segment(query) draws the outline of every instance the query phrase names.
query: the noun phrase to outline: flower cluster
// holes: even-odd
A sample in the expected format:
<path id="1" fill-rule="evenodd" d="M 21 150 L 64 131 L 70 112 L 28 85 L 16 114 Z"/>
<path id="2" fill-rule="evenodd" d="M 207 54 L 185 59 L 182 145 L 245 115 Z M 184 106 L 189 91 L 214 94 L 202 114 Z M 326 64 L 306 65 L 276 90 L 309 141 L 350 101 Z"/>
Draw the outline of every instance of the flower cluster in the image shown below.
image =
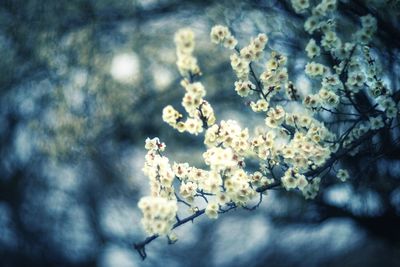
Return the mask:
<path id="1" fill-rule="evenodd" d="M 237 77 L 241 81 L 246 82 L 249 80 L 250 66 L 251 61 L 257 60 L 261 58 L 263 51 L 268 41 L 268 37 L 264 34 L 260 34 L 255 38 L 250 40 L 249 44 L 241 49 L 242 50 L 237 49 L 238 53 L 236 54 L 232 54 L 230 58 L 232 67 Z"/>
<path id="2" fill-rule="evenodd" d="M 268 110 L 269 106 L 269 102 L 264 99 L 260 99 L 255 102 L 254 101 L 250 102 L 250 106 L 253 111 L 256 112 L 264 112 Z"/>
<path id="3" fill-rule="evenodd" d="M 297 173 L 292 169 L 290 167 L 285 173 L 283 177 L 282 178 L 282 183 L 286 190 L 294 189 L 295 188 L 300 188 L 298 189 L 303 190 L 307 187 L 308 183 L 308 182 L 304 175 Z"/>
<path id="4" fill-rule="evenodd" d="M 319 125 L 311 123 L 307 126 L 300 126 L 300 131 L 295 132 L 294 138 L 290 142 L 286 144 L 282 150 L 282 155 L 286 164 L 293 166 L 296 170 L 305 171 L 316 168 L 323 165 L 325 162 L 335 150 L 331 140 L 335 140 L 335 135 L 329 132 L 323 125 Z"/>
<path id="5" fill-rule="evenodd" d="M 182 105 L 189 116 L 184 122 L 183 115 L 176 110 L 171 105 L 167 105 L 163 110 L 162 119 L 171 126 L 181 132 L 187 131 L 188 133 L 197 135 L 202 132 L 204 128 L 214 124 L 216 119 L 211 105 L 205 100 L 203 98 L 206 94 L 205 88 L 201 82 L 194 82 L 193 77 L 200 75 L 200 70 L 198 66 L 193 69 L 191 65 L 181 65 L 185 63 L 189 63 L 189 61 L 182 61 L 182 56 L 191 58 L 190 62 L 198 62 L 191 54 L 194 46 L 194 33 L 189 29 L 184 29 L 177 32 L 175 39 L 177 46 L 177 52 L 178 58 L 177 65 L 184 77 L 187 73 L 190 78 L 185 78 L 181 81 L 181 85 L 185 90 L 185 94 L 182 100 Z"/>
<path id="6" fill-rule="evenodd" d="M 327 74 L 327 67 L 319 63 L 313 62 L 309 62 L 305 67 L 305 73 L 311 77 L 323 76 L 326 72 Z"/>
<path id="7" fill-rule="evenodd" d="M 285 117 L 285 112 L 282 106 L 277 106 L 274 108 L 270 108 L 267 113 L 267 116 L 265 120 L 266 125 L 271 128 L 276 128 L 281 125 L 284 121 Z"/>
<path id="8" fill-rule="evenodd" d="M 174 224 L 177 211 L 177 205 L 174 193 L 174 189 L 172 184 L 175 176 L 168 159 L 160 154 L 165 148 L 165 144 L 160 142 L 158 138 L 153 139 L 147 139 L 146 142 L 145 147 L 148 151 L 145 158 L 146 160 L 142 171 L 149 177 L 150 189 L 150 195 L 141 199 L 138 204 L 143 214 L 142 224 L 148 234 L 154 234 L 165 235 L 169 234 Z"/>
<path id="9" fill-rule="evenodd" d="M 261 57 L 268 40 L 267 36 L 264 34 L 260 34 L 255 38 L 250 40 L 250 42 L 247 46 L 243 47 L 240 51 L 240 57 L 244 59 L 249 62 L 259 60 Z"/>
<path id="10" fill-rule="evenodd" d="M 272 51 L 268 60 L 266 63 L 264 71 L 259 78 L 263 86 L 263 93 L 267 95 L 269 100 L 285 86 L 288 86 L 288 72 L 285 66 L 287 59 L 284 55 L 276 51 Z"/>
<path id="11" fill-rule="evenodd" d="M 319 110 L 319 108 L 326 106 L 331 107 L 335 107 L 339 104 L 340 98 L 339 91 L 343 91 L 343 85 L 339 79 L 338 75 L 334 74 L 328 74 L 323 77 L 321 84 L 321 89 L 315 94 L 311 94 L 305 97 L 303 101 L 304 106 L 309 109 L 315 111 Z"/>
<path id="12" fill-rule="evenodd" d="M 223 121 L 218 125 L 214 125 L 207 130 L 205 135 L 205 139 L 204 143 L 209 147 L 216 146 L 220 146 L 229 147 L 239 155 L 245 156 L 249 147 L 249 134 L 248 129 L 242 129 L 236 121 L 232 120 Z"/>
<path id="13" fill-rule="evenodd" d="M 311 14 L 305 22 L 304 25 L 305 30 L 310 34 L 314 34 L 313 33 L 318 30 L 322 30 L 326 32 L 330 31 L 334 25 L 330 20 L 326 21 L 325 18 L 331 13 L 336 10 L 336 0 L 322 0 L 319 4 L 312 8 L 311 13 Z M 295 10 L 296 10 L 296 6 L 293 6 Z"/>
<path id="14" fill-rule="evenodd" d="M 362 28 L 354 34 L 357 41 L 364 44 L 368 44 L 377 30 L 377 22 L 375 18 L 371 15 L 370 14 L 365 16 L 361 17 L 361 22 Z"/>
<path id="15" fill-rule="evenodd" d="M 219 25 L 217 25 L 212 28 L 210 35 L 212 43 L 218 44 L 222 43 L 225 47 L 230 49 L 234 49 L 238 43 L 234 36 L 232 35 L 227 27 Z"/>
<path id="16" fill-rule="evenodd" d="M 304 106 L 309 109 L 314 110 L 319 110 L 319 108 L 324 106 L 335 107 L 339 104 L 340 98 L 339 91 L 343 91 L 343 85 L 339 78 L 337 74 L 332 73 L 329 68 L 319 63 L 313 62 L 308 62 L 305 68 L 305 73 L 313 78 L 317 78 L 322 77 L 321 82 L 321 87 L 319 91 L 314 94 L 310 94 L 305 97 L 303 101 Z"/>
<path id="17" fill-rule="evenodd" d="M 168 235 L 171 231 L 176 219 L 175 218 L 178 209 L 176 201 L 171 200 L 161 197 L 152 197 L 148 196 L 140 199 L 138 205 L 142 212 L 143 216 L 142 223 L 146 232 L 151 235 L 155 234 L 164 235 Z"/>
<path id="18" fill-rule="evenodd" d="M 323 0 L 313 7 L 308 1 L 292 1 L 292 8 L 298 13 L 308 13 L 309 15 L 304 25 L 305 30 L 314 36 L 309 41 L 305 49 L 309 58 L 315 59 L 321 56 L 321 48 L 328 52 L 334 61 L 338 63 L 330 68 L 314 61 L 306 63 L 305 72 L 311 79 L 321 80 L 321 87 L 304 97 L 303 105 L 310 110 L 317 113 L 322 109 L 331 112 L 330 108 L 337 108 L 341 102 L 349 101 L 351 105 L 355 103 L 354 98 L 356 94 L 365 95 L 365 87 L 367 92 L 373 99 L 370 110 L 373 114 L 361 123 L 355 126 L 345 140 L 344 145 L 347 146 L 360 137 L 360 133 L 364 133 L 365 129 L 372 130 L 377 130 L 383 127 L 385 118 L 390 119 L 395 118 L 398 114 L 398 110 L 389 90 L 380 78 L 381 72 L 377 59 L 373 57 L 368 44 L 377 30 L 377 21 L 372 15 L 368 15 L 360 17 L 361 28 L 353 34 L 350 41 L 346 42 L 341 39 L 336 32 L 336 17 L 333 13 L 337 7 L 336 0 Z M 319 45 L 314 37 L 318 32 L 321 36 Z M 356 108 L 359 114 L 361 110 Z"/>
<path id="19" fill-rule="evenodd" d="M 163 197 L 169 199 L 173 199 L 174 193 L 174 189 L 172 183 L 174 178 L 174 174 L 168 159 L 159 153 L 165 149 L 165 144 L 160 142 L 158 138 L 153 139 L 147 139 L 146 142 L 146 146 L 145 146 L 148 151 L 145 158 L 145 164 L 143 168 L 143 172 L 149 177 L 151 196 Z"/>
<path id="20" fill-rule="evenodd" d="M 200 70 L 197 63 L 197 60 L 192 54 L 195 46 L 194 35 L 193 31 L 189 29 L 180 29 L 175 35 L 175 42 L 177 49 L 177 65 L 180 72 L 182 76 L 190 75 L 199 74 Z"/>

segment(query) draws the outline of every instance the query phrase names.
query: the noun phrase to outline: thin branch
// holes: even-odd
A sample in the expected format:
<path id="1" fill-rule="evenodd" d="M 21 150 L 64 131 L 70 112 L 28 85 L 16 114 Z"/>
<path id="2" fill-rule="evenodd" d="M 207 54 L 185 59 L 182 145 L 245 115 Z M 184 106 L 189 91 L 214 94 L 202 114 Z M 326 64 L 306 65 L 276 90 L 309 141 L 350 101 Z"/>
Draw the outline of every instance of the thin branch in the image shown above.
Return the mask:
<path id="1" fill-rule="evenodd" d="M 176 192 L 175 194 L 177 201 L 182 203 L 189 207 L 191 207 L 191 205 L 187 202 L 180 198 Z"/>
<path id="2" fill-rule="evenodd" d="M 260 187 L 256 189 L 257 192 L 261 192 L 260 193 L 273 188 L 280 186 L 281 182 L 282 181 L 274 181 L 273 183 L 266 185 Z"/>
<path id="3" fill-rule="evenodd" d="M 254 71 L 252 65 L 251 61 L 249 64 L 250 72 L 250 73 L 255 81 L 257 85 L 258 91 L 262 96 L 266 101 L 267 99 L 268 94 L 267 96 L 263 91 L 263 87 L 261 83 L 258 79 L 257 76 Z"/>
<path id="4" fill-rule="evenodd" d="M 243 206 L 244 209 L 251 211 L 257 209 L 260 205 L 262 203 L 263 195 L 262 193 L 259 193 L 259 200 L 254 206 L 250 207 Z"/>
<path id="5" fill-rule="evenodd" d="M 159 237 L 159 236 L 160 235 L 156 234 L 149 237 L 148 237 L 143 241 L 138 243 L 134 243 L 133 246 L 135 250 L 137 250 L 142 260 L 146 260 L 145 259 L 147 256 L 145 249 L 146 245 L 148 244 Z M 173 226 L 172 229 L 174 229 L 178 227 L 183 224 L 188 223 L 186 222 L 192 221 L 192 223 L 194 219 L 205 213 L 205 209 L 204 209 L 196 211 L 194 214 L 183 219 L 178 220 Z"/>
<path id="6" fill-rule="evenodd" d="M 360 117 L 361 116 L 360 114 L 350 113 L 335 111 L 322 107 L 321 108 L 321 109 L 330 113 L 337 115 L 341 115 L 356 116 Z"/>

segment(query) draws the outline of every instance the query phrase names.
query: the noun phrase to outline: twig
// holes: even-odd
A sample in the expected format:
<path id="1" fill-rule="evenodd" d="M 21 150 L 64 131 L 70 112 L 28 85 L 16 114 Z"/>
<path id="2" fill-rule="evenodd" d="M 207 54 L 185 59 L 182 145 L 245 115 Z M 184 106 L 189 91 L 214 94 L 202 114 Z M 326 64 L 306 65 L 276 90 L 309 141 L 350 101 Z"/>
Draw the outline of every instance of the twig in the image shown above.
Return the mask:
<path id="1" fill-rule="evenodd" d="M 262 203 L 263 195 L 262 193 L 259 193 L 259 200 L 254 206 L 250 207 L 243 206 L 244 209 L 251 211 L 257 209 L 260 205 Z"/>
<path id="2" fill-rule="evenodd" d="M 160 236 L 157 234 L 151 236 L 146 238 L 144 241 L 137 243 L 136 242 L 133 246 L 138 252 L 143 261 L 144 260 L 147 256 L 145 249 L 146 245 L 153 241 L 154 240 Z M 172 229 L 174 229 L 178 227 L 183 224 L 188 223 L 186 222 L 192 221 L 192 223 L 194 219 L 205 213 L 205 209 L 204 209 L 196 211 L 194 214 L 183 219 L 178 220 L 173 226 Z"/>
<path id="3" fill-rule="evenodd" d="M 262 192 L 263 192 L 270 189 L 280 186 L 281 182 L 279 181 L 275 181 L 272 183 L 267 185 L 263 185 L 263 186 L 257 188 L 256 191 L 261 193 Z"/>

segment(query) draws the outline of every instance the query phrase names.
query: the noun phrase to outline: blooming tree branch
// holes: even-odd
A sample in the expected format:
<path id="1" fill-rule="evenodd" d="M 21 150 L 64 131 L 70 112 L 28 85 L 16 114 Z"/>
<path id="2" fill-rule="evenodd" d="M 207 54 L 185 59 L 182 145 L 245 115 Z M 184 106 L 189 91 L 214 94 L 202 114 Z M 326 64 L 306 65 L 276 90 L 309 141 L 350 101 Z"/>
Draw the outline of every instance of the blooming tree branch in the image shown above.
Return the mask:
<path id="1" fill-rule="evenodd" d="M 219 25 L 212 27 L 210 35 L 211 41 L 231 50 L 230 62 L 237 79 L 233 88 L 240 97 L 249 98 L 252 112 L 263 114 L 264 124 L 253 127 L 243 128 L 236 120 L 217 121 L 212 105 L 206 100 L 206 89 L 199 80 L 202 73 L 193 54 L 195 46 L 194 32 L 187 28 L 179 30 L 175 36 L 177 51 L 177 66 L 182 76 L 181 86 L 186 90 L 181 102 L 186 114 L 182 114 L 170 105 L 165 107 L 162 114 L 163 120 L 176 130 L 203 137 L 206 150 L 202 155 L 207 169 L 198 168 L 185 163 L 171 163 L 164 153 L 166 145 L 157 138 L 147 139 L 145 147 L 148 151 L 143 171 L 149 177 L 150 195 L 142 198 L 138 205 L 143 214 L 142 224 L 149 237 L 133 246 L 142 258 L 146 258 L 145 246 L 160 236 L 166 236 L 171 244 L 177 240 L 174 229 L 204 214 L 211 219 L 217 219 L 220 214 L 239 208 L 254 210 L 260 206 L 267 191 L 276 188 L 296 191 L 307 199 L 316 198 L 322 179 L 331 173 L 344 183 L 352 175 L 343 168 L 335 170 L 334 165 L 340 165 L 341 159 L 349 154 L 356 155 L 362 146 L 378 133 L 394 127 L 393 122 L 398 121 L 398 100 L 380 77 L 381 73 L 377 60 L 372 54 L 370 44 L 377 27 L 376 19 L 370 15 L 360 17 L 362 27 L 346 40 L 336 32 L 336 0 L 323 0 L 313 7 L 308 0 L 291 0 L 292 6 L 296 13 L 306 15 L 304 29 L 312 36 L 304 49 L 310 61 L 305 65 L 304 74 L 315 83 L 306 95 L 302 95 L 291 80 L 286 66 L 288 57 L 277 51 L 264 52 L 269 38 L 261 32 L 241 49 L 237 40 L 226 26 Z M 182 219 L 178 216 L 180 203 L 191 211 L 190 215 Z M 329 66 L 316 62 L 324 57 L 328 57 L 333 65 Z M 253 63 L 266 60 L 264 68 L 258 71 Z M 292 109 L 279 105 L 283 100 L 296 106 Z M 257 163 L 258 169 L 247 168 L 246 162 Z M 331 127 L 339 121 L 344 127 Z M 335 119 L 334 123 L 327 121 L 326 117 Z"/>

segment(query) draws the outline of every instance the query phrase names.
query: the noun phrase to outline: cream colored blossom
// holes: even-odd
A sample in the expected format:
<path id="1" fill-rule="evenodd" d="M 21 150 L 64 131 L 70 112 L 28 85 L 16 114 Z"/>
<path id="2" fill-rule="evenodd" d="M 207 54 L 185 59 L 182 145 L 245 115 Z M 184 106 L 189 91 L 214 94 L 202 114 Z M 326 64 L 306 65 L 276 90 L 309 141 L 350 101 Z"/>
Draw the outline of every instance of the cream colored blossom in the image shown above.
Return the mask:
<path id="1" fill-rule="evenodd" d="M 347 170 L 341 169 L 339 169 L 337 173 L 337 178 L 343 182 L 344 182 L 349 178 L 349 174 L 348 174 Z"/>
<path id="2" fill-rule="evenodd" d="M 217 203 L 215 202 L 209 202 L 205 210 L 205 214 L 211 219 L 217 219 L 218 217 L 218 213 L 219 207 Z"/>

